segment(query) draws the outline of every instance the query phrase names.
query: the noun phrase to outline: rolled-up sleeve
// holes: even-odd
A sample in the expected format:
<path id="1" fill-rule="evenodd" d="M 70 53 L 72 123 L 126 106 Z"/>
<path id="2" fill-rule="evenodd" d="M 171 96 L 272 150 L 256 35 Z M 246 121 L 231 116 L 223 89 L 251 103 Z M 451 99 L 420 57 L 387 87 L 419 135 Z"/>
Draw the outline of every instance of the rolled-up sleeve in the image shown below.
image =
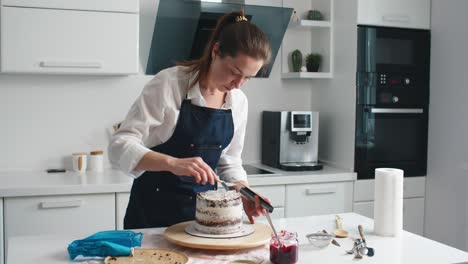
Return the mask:
<path id="1" fill-rule="evenodd" d="M 132 106 L 121 126 L 113 135 L 108 146 L 109 160 L 113 167 L 115 167 L 136 178 L 141 175 L 144 171 L 135 170 L 135 168 L 144 155 L 151 150 L 144 144 L 148 137 L 152 128 L 161 125 L 164 121 L 165 99 L 168 89 L 164 89 L 168 82 L 165 78 L 156 76 L 153 80 L 146 85 L 141 94 Z"/>
<path id="2" fill-rule="evenodd" d="M 247 181 L 247 175 L 245 171 L 242 166 L 242 161 L 241 156 L 243 148 L 246 128 L 247 123 L 248 109 L 248 103 L 247 99 L 244 94 L 242 94 L 241 101 L 237 107 L 236 111 L 238 116 L 234 118 L 234 134 L 230 144 L 223 152 L 220 158 L 220 160 L 217 168 L 217 172 L 221 179 L 227 182 Z"/>

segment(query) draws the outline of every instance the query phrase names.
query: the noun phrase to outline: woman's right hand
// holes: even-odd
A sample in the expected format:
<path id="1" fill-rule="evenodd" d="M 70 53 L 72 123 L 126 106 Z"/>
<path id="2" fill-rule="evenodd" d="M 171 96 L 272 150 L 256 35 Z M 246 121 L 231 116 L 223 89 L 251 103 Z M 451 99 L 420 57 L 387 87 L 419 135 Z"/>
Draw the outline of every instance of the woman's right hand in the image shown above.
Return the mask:
<path id="1" fill-rule="evenodd" d="M 169 170 L 170 172 L 178 176 L 185 176 L 194 177 L 196 182 L 204 185 L 208 182 L 213 185 L 215 184 L 217 177 L 215 173 L 209 165 L 205 163 L 201 157 L 179 158 L 172 157 L 168 160 Z"/>

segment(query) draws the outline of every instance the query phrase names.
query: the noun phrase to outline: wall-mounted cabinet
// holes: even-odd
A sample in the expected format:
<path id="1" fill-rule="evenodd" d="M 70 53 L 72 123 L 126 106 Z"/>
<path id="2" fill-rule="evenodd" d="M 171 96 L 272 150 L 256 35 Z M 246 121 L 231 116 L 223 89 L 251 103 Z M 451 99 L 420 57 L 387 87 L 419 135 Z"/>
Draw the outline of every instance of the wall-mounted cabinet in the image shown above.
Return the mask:
<path id="1" fill-rule="evenodd" d="M 358 13 L 357 24 L 395 27 L 423 29 L 430 29 L 430 0 L 413 0 L 409 1 L 405 0 L 358 0 Z"/>
<path id="2" fill-rule="evenodd" d="M 284 39 L 282 47 L 282 79 L 302 79 L 329 78 L 333 78 L 333 37 L 334 17 L 333 13 L 334 7 L 334 0 L 311 0 L 307 1 L 284 1 L 284 6 L 294 8 L 295 13 L 292 18 Z M 306 66 L 306 56 L 311 53 L 317 53 L 321 55 L 322 59 L 318 72 L 293 72 L 291 53 L 296 49 L 301 51 L 303 58 L 303 66 Z M 308 10 L 319 10 L 323 16 L 323 20 L 307 20 Z"/>
<path id="3" fill-rule="evenodd" d="M 0 71 L 4 73 L 38 73 L 61 74 L 91 74 L 114 75 L 137 74 L 139 67 L 138 59 L 139 33 L 139 9 L 138 0 L 125 1 L 121 0 L 117 1 L 106 0 L 102 1 L 67 1 L 47 0 L 43 1 L 27 0 L 3 0 L 0 7 L 1 16 L 0 37 Z"/>

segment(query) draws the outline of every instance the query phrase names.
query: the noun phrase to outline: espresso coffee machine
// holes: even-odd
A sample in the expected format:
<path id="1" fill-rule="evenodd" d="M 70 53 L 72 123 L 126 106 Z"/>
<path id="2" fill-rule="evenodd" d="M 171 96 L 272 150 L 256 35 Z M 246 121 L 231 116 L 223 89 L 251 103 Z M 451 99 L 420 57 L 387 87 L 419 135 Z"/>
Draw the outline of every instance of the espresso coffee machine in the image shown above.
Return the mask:
<path id="1" fill-rule="evenodd" d="M 262 163 L 269 166 L 289 171 L 297 171 L 318 170 L 322 169 L 323 165 L 318 163 L 318 127 L 319 113 L 308 111 L 263 111 L 262 116 Z"/>

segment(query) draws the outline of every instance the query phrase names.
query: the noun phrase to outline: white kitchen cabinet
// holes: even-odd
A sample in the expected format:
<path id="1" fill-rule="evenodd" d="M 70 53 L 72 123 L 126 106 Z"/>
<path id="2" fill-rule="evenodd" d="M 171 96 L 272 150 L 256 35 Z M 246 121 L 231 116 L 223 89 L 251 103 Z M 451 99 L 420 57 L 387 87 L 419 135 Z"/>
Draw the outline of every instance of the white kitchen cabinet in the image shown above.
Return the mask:
<path id="1" fill-rule="evenodd" d="M 270 214 L 272 219 L 277 219 L 286 217 L 285 216 L 285 208 L 283 207 L 275 207 L 274 212 Z"/>
<path id="2" fill-rule="evenodd" d="M 403 201 L 403 229 L 405 230 L 423 236 L 424 218 L 424 198 L 405 198 Z M 374 213 L 374 201 L 368 201 L 364 202 L 355 202 L 353 210 L 354 212 L 368 217 L 373 219 Z"/>
<path id="3" fill-rule="evenodd" d="M 0 71 L 4 73 L 39 73 L 62 74 L 90 74 L 113 75 L 134 74 L 138 73 L 139 65 L 138 53 L 139 39 L 139 18 L 137 0 L 129 1 L 125 3 L 121 0 L 113 8 L 113 1 L 106 0 L 94 5 L 94 1 L 58 1 L 10 0 L 2 2 L 1 10 L 0 41 Z"/>
<path id="4" fill-rule="evenodd" d="M 129 200 L 130 196 L 130 192 L 127 192 L 123 193 L 116 193 L 116 229 L 119 230 L 123 230 L 123 223 L 125 215 Z"/>
<path id="5" fill-rule="evenodd" d="M 5 260 L 4 259 L 4 241 L 3 243 L 4 238 L 3 231 L 4 227 L 3 222 L 3 198 L 0 198 L 0 264 L 3 264 Z"/>
<path id="6" fill-rule="evenodd" d="M 374 201 L 366 201 L 364 202 L 355 202 L 353 205 L 353 212 L 357 213 L 359 214 L 373 219 L 374 211 Z"/>
<path id="7" fill-rule="evenodd" d="M 403 211 L 403 221 L 404 229 L 415 234 L 423 235 L 424 217 L 424 205 L 425 189 L 426 177 L 405 177 L 403 185 L 404 208 Z M 374 198 L 374 188 L 375 180 L 372 179 L 368 180 L 356 180 L 354 186 L 354 198 L 353 211 L 368 217 L 373 218 Z"/>
<path id="8" fill-rule="evenodd" d="M 403 185 L 403 194 L 404 198 L 413 198 L 424 197 L 425 193 L 426 177 L 405 177 Z M 359 180 L 355 181 L 354 186 L 354 202 L 367 201 L 374 201 L 374 188 L 375 180 L 370 179 L 368 180 Z"/>
<path id="9" fill-rule="evenodd" d="M 333 34 L 334 22 L 334 0 L 309 0 L 307 1 L 284 1 L 284 6 L 293 8 L 299 20 L 299 22 L 292 18 L 282 44 L 282 79 L 314 79 L 333 78 L 334 46 Z M 322 55 L 322 61 L 318 72 L 292 72 L 291 53 L 296 49 L 300 50 L 303 56 L 303 64 L 305 67 L 306 56 L 311 53 L 318 53 Z M 324 15 L 324 21 L 306 20 L 307 14 L 310 9 L 318 10 Z"/>
<path id="10" fill-rule="evenodd" d="M 285 202 L 285 186 L 283 185 L 275 185 L 273 186 L 252 186 L 251 188 L 258 193 L 264 196 L 269 198 L 274 209 L 273 213 L 271 215 L 272 218 L 281 218 L 285 217 L 285 208 L 284 210 Z"/>
<path id="11" fill-rule="evenodd" d="M 403 226 L 404 230 L 423 236 L 424 230 L 424 198 L 406 198 L 403 202 Z"/>
<path id="12" fill-rule="evenodd" d="M 309 216 L 327 214 L 332 214 L 348 212 L 352 212 L 353 186 L 353 182 L 335 182 L 311 184 L 302 184 L 286 185 L 286 197 L 285 216 L 288 217 Z"/>
<path id="13" fill-rule="evenodd" d="M 358 0 L 358 7 L 357 24 L 395 27 L 423 29 L 430 29 L 430 0 L 413 0 L 409 1 L 405 0 Z"/>
<path id="14" fill-rule="evenodd" d="M 15 236 L 24 236 L 48 234 L 56 234 L 74 236 L 78 238 L 88 236 L 99 231 L 115 229 L 115 194 L 109 194 L 63 195 L 53 196 L 13 197 L 8 197 L 4 198 L 5 245 L 8 246 L 8 238 Z"/>

